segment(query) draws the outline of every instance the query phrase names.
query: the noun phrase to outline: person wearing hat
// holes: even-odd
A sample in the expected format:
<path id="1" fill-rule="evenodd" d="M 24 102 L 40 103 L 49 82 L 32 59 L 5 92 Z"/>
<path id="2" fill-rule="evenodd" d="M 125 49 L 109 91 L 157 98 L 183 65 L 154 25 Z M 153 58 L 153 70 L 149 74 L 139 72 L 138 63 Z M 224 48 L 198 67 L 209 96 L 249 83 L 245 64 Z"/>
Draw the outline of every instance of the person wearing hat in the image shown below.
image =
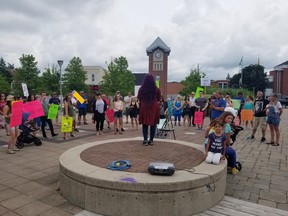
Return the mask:
<path id="1" fill-rule="evenodd" d="M 15 154 L 16 151 L 20 151 L 19 150 L 15 145 L 16 145 L 16 141 L 18 133 L 18 127 L 10 127 L 11 116 L 12 108 L 12 103 L 14 100 L 14 96 L 10 95 L 8 95 L 6 99 L 6 104 L 3 111 L 6 124 L 8 129 L 10 133 L 10 137 L 8 141 L 8 145 L 7 154 Z"/>

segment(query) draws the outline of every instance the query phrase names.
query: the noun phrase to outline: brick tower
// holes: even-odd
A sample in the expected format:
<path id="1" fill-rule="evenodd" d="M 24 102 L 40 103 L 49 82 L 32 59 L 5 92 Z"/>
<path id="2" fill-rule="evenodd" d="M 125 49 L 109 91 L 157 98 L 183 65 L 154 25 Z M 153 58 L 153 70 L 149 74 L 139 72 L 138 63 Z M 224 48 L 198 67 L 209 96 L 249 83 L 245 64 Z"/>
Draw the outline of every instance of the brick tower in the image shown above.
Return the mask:
<path id="1" fill-rule="evenodd" d="M 155 79 L 155 80 L 159 80 L 160 87 L 161 93 L 164 97 L 166 100 L 167 96 L 167 87 L 168 67 L 168 57 L 170 53 L 171 49 L 158 37 L 157 38 L 146 50 L 146 52 L 149 58 L 149 62 L 148 69 L 149 73 L 153 75 Z"/>

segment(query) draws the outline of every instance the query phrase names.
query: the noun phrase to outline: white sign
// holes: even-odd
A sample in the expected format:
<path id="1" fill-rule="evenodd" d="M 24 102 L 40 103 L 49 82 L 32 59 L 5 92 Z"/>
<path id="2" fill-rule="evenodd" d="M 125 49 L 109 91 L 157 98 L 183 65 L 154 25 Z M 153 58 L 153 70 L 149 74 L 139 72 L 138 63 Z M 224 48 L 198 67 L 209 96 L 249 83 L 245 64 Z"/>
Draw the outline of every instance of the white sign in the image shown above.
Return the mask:
<path id="1" fill-rule="evenodd" d="M 28 87 L 27 89 L 27 84 L 25 83 L 21 83 L 22 85 L 23 94 L 26 98 L 27 97 L 29 96 Z"/>
<path id="2" fill-rule="evenodd" d="M 201 78 L 201 86 L 211 86 L 211 80 L 208 78 Z"/>

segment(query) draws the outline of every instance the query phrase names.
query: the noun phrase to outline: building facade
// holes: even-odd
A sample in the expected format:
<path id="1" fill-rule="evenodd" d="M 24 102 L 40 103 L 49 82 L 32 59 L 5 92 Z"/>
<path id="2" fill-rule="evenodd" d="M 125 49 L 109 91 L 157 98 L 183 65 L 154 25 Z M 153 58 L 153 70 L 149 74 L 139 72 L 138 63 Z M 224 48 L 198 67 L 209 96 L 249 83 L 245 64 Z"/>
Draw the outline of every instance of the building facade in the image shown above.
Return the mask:
<path id="1" fill-rule="evenodd" d="M 273 92 L 281 96 L 282 97 L 288 97 L 288 84 L 287 86 L 288 80 L 288 61 L 286 61 L 274 67 L 274 70 L 270 71 L 269 73 L 273 78 L 272 82 L 273 84 Z"/>
<path id="2" fill-rule="evenodd" d="M 102 67 L 98 66 L 84 66 L 84 69 L 87 73 L 87 78 L 85 82 L 88 86 L 89 85 L 91 90 L 99 90 L 99 86 L 100 82 L 104 79 L 102 77 L 104 76 L 105 72 L 105 71 Z"/>

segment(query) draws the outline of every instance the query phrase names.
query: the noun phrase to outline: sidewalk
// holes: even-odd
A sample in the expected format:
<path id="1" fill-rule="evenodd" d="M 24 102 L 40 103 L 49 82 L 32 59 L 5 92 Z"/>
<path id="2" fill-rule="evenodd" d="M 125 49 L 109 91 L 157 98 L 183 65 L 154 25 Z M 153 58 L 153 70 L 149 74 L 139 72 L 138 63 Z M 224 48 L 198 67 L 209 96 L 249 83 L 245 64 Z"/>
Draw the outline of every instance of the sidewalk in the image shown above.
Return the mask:
<path id="1" fill-rule="evenodd" d="M 124 124 L 125 133 L 121 135 L 114 135 L 113 130 L 106 129 L 106 124 L 103 136 L 95 136 L 95 125 L 89 124 L 79 126 L 79 132 L 76 138 L 71 137 L 69 141 L 63 140 L 63 136 L 60 132 L 58 137 L 51 139 L 50 131 L 46 131 L 49 139 L 42 139 L 43 145 L 38 147 L 33 144 L 26 144 L 22 150 L 14 155 L 10 155 L 6 154 L 6 149 L 7 137 L 2 129 L 0 134 L 0 215 L 12 216 L 17 215 L 29 216 L 34 215 L 60 215 L 58 216 L 74 215 L 79 213 L 83 210 L 72 205 L 65 200 L 57 189 L 59 171 L 58 162 L 59 156 L 68 149 L 82 144 L 99 140 L 141 136 L 141 131 L 133 130 L 129 124 Z M 264 143 L 260 143 L 260 130 L 258 129 L 254 140 L 250 141 L 246 139 L 251 133 L 252 129 L 244 129 L 237 137 L 237 141 L 233 146 L 237 151 L 238 160 L 242 163 L 243 168 L 239 174 L 235 176 L 228 174 L 226 195 L 243 200 L 288 211 L 287 197 L 288 193 L 288 157 L 287 159 L 288 132 L 287 128 L 288 110 L 284 110 L 281 125 L 281 141 L 279 147 L 270 146 Z M 176 139 L 196 143 L 202 146 L 203 142 L 203 132 L 191 127 L 188 131 L 184 131 L 183 127 L 175 126 Z M 266 138 L 269 142 L 270 134 L 268 129 Z M 59 127 L 55 127 L 55 131 L 59 133 Z M 208 118 L 204 124 L 208 125 Z M 41 137 L 41 131 L 37 134 Z M 89 115 L 87 118 L 92 119 Z"/>

